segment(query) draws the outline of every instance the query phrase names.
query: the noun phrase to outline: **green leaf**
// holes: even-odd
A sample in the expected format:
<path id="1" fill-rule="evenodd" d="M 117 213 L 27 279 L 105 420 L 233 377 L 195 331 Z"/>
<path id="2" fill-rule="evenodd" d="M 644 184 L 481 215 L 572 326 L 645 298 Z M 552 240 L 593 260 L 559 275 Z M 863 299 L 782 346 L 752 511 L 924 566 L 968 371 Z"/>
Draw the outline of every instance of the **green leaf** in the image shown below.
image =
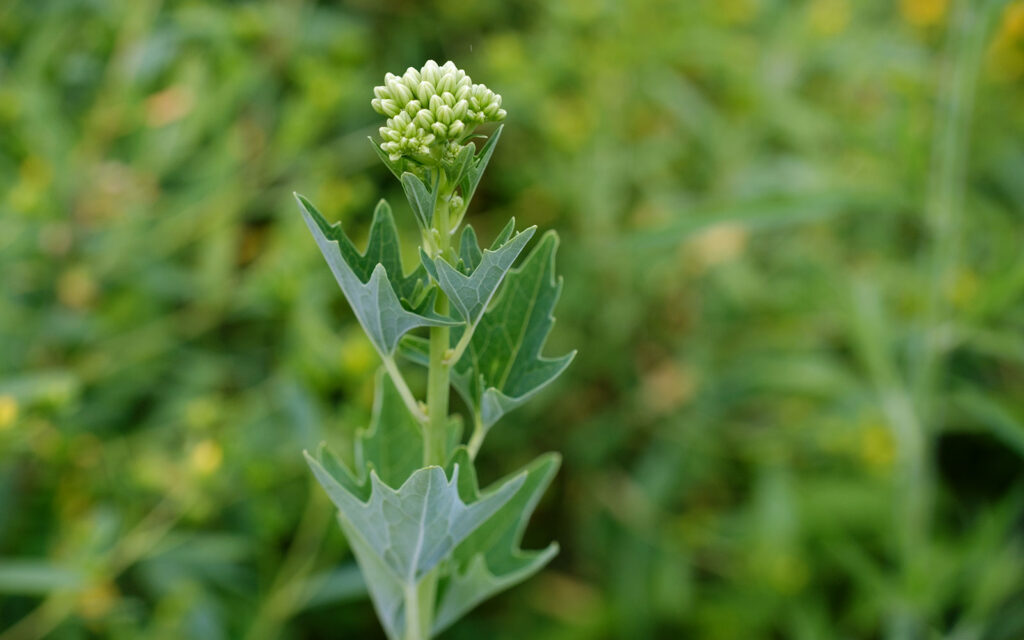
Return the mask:
<path id="1" fill-rule="evenodd" d="M 448 297 L 452 305 L 462 318 L 472 327 L 476 326 L 506 274 L 536 230 L 536 227 L 531 227 L 519 233 L 496 249 L 484 250 L 478 263 L 469 269 L 468 273 L 464 274 L 441 258 L 434 258 L 433 263 L 435 268 L 433 272 L 441 289 Z"/>
<path id="2" fill-rule="evenodd" d="M 367 249 L 363 254 L 359 253 L 338 224 L 330 225 L 309 201 L 296 194 L 305 221 L 361 325 L 375 347 L 382 356 L 391 356 L 401 336 L 415 327 L 458 324 L 435 314 L 422 304 L 415 312 L 404 308 L 398 297 L 397 291 L 407 298 L 413 297 L 419 280 L 426 277 L 420 268 L 407 277 L 403 275 L 396 231 L 389 207 L 383 202 L 377 206 Z"/>
<path id="3" fill-rule="evenodd" d="M 394 176 L 400 180 L 403 171 L 401 159 L 399 162 L 393 162 L 387 153 L 383 151 L 380 145 L 372 136 L 367 136 L 378 156 L 388 169 L 392 172 Z"/>
<path id="4" fill-rule="evenodd" d="M 431 229 L 433 224 L 433 217 L 436 204 L 436 185 L 431 189 L 419 178 L 411 172 L 406 172 L 401 175 L 400 179 L 407 198 L 419 224 L 422 229 Z"/>
<path id="5" fill-rule="evenodd" d="M 541 352 L 554 322 L 552 312 L 560 294 L 561 281 L 554 276 L 554 260 L 558 242 L 557 233 L 548 231 L 519 267 L 509 271 L 500 292 L 477 326 L 466 351 L 452 370 L 452 383 L 473 410 L 483 429 L 487 430 L 502 416 L 525 402 L 560 375 L 575 357 L 575 351 L 557 358 L 542 357 Z M 421 337 L 409 335 L 402 339 L 398 352 L 404 358 L 423 367 L 429 365 L 429 343 Z M 466 327 L 455 327 L 452 332 L 452 345 L 457 345 Z"/>
<path id="6" fill-rule="evenodd" d="M 404 587 L 402 582 L 395 577 L 383 560 L 346 520 L 339 512 L 338 522 L 352 550 L 361 571 L 376 612 L 389 640 L 402 640 L 405 636 Z"/>
<path id="7" fill-rule="evenodd" d="M 554 542 L 541 551 L 523 551 L 520 547 L 524 531 L 537 504 L 556 473 L 560 464 L 560 455 L 547 454 L 536 459 L 525 468 L 507 480 L 499 481 L 499 485 L 525 473 L 526 479 L 511 500 L 460 544 L 453 553 L 451 573 L 439 583 L 433 633 L 442 631 L 482 601 L 530 577 L 550 561 L 558 553 L 558 545 Z M 463 447 L 457 453 L 453 462 L 463 468 L 470 466 L 468 453 Z M 474 480 L 469 488 L 463 483 L 463 492 L 472 494 L 476 489 Z"/>
<path id="8" fill-rule="evenodd" d="M 460 184 L 463 178 L 471 170 L 473 166 L 475 146 L 471 144 L 466 144 L 460 151 L 458 155 L 453 162 L 445 166 L 445 170 L 450 177 L 450 184 Z"/>
<path id="9" fill-rule="evenodd" d="M 478 324 L 466 352 L 453 369 L 453 383 L 476 413 L 485 431 L 503 415 L 521 404 L 545 387 L 564 371 L 575 356 L 575 351 L 557 358 L 542 357 L 541 352 L 554 322 L 552 313 L 561 291 L 561 279 L 555 277 L 554 261 L 558 243 L 557 233 L 548 231 L 519 267 L 509 271 L 501 290 Z M 463 329 L 457 326 L 452 332 L 453 343 L 460 340 Z"/>
<path id="10" fill-rule="evenodd" d="M 417 470 L 396 490 L 386 485 L 372 468 L 369 472 L 369 494 L 364 494 L 361 487 L 353 487 L 348 473 L 322 452 L 319 460 L 305 454 L 313 473 L 339 511 L 339 521 L 364 574 L 376 609 L 389 638 L 395 640 L 405 635 L 404 595 L 415 589 L 428 573 L 450 558 L 453 551 L 518 493 L 528 476 L 521 472 L 481 495 L 473 493 L 471 502 L 464 501 L 459 477 L 464 467 L 472 475 L 472 466 L 465 467 L 461 461 L 452 465 L 450 479 L 441 467 L 433 466 Z"/>
<path id="11" fill-rule="evenodd" d="M 503 124 L 497 128 L 474 158 L 470 166 L 465 172 L 459 182 L 464 202 L 463 208 L 468 209 L 471 200 L 493 153 L 494 149 L 503 130 Z"/>
<path id="12" fill-rule="evenodd" d="M 370 469 L 374 470 L 383 482 L 389 486 L 400 486 L 418 469 L 422 466 L 423 458 L 422 428 L 416 417 L 410 413 L 389 376 L 384 375 L 383 369 L 377 372 L 374 400 L 370 426 L 356 435 L 355 456 L 356 475 L 362 485 Z"/>
<path id="13" fill-rule="evenodd" d="M 463 264 L 465 269 L 472 270 L 476 268 L 482 258 L 482 253 L 479 246 L 475 232 L 471 225 L 467 224 L 462 231 L 460 239 L 460 247 L 459 256 Z"/>

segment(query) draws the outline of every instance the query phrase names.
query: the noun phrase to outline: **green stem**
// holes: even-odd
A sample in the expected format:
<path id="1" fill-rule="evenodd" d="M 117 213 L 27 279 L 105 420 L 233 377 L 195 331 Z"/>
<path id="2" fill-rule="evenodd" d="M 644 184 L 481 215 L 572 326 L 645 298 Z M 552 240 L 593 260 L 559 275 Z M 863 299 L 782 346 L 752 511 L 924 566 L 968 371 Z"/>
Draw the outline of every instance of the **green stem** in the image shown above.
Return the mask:
<path id="1" fill-rule="evenodd" d="M 446 449 L 450 387 L 450 367 L 444 358 L 450 349 L 450 329 L 446 326 L 429 328 L 429 361 L 427 391 L 427 419 L 424 425 L 424 466 L 444 466 L 446 462 Z M 405 589 L 406 625 L 405 640 L 427 640 L 430 636 L 437 585 L 437 575 L 433 572 L 426 576 L 416 585 L 410 585 Z M 450 191 L 442 179 L 435 208 L 434 218 L 439 240 L 437 255 L 442 255 L 448 250 L 450 243 Z M 447 315 L 449 311 L 449 301 L 443 293 L 439 292 L 435 310 L 439 315 Z"/>
<path id="2" fill-rule="evenodd" d="M 471 460 L 475 460 L 476 456 L 481 448 L 485 435 L 485 431 L 479 413 L 474 413 L 474 429 L 467 447 L 469 455 Z"/>
<path id="3" fill-rule="evenodd" d="M 446 433 L 448 420 L 448 406 L 450 383 L 450 367 L 444 361 L 444 356 L 449 347 L 450 339 L 449 327 L 432 327 L 430 331 L 430 343 L 428 381 L 428 418 L 425 431 L 424 464 L 444 466 Z M 448 313 L 448 299 L 438 299 L 437 313 Z"/>
<path id="4" fill-rule="evenodd" d="M 450 386 L 450 366 L 444 357 L 450 348 L 450 330 L 448 326 L 430 327 L 429 342 L 429 360 L 427 396 L 428 418 L 424 432 L 424 465 L 445 466 L 445 446 L 448 417 Z M 434 217 L 435 227 L 438 232 L 440 244 L 438 254 L 443 256 L 450 244 L 449 223 L 449 199 L 451 195 L 443 179 L 439 187 Z M 440 315 L 447 315 L 449 311 L 449 301 L 443 292 L 439 292 L 435 310 Z"/>
<path id="5" fill-rule="evenodd" d="M 412 394 L 403 376 L 397 366 L 392 356 L 382 356 L 382 361 L 387 372 L 411 414 L 421 423 L 425 423 L 427 418 L 420 405 Z"/>

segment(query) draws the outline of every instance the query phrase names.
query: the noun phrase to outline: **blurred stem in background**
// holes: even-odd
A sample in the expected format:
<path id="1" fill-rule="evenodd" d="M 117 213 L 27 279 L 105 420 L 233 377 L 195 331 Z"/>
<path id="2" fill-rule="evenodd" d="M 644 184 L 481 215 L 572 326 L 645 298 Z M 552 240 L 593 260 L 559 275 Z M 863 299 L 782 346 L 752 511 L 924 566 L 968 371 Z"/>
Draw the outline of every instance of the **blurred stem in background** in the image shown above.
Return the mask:
<path id="1" fill-rule="evenodd" d="M 335 513 L 324 493 L 314 479 L 310 478 L 306 507 L 286 555 L 268 592 L 256 609 L 254 617 L 245 640 L 273 640 L 280 637 L 285 624 L 305 603 L 318 586 L 309 580 L 310 573 L 319 565 L 320 548 L 329 529 L 333 525 L 331 516 Z"/>
<path id="2" fill-rule="evenodd" d="M 955 340 L 955 327 L 948 296 L 957 269 L 966 191 L 970 133 L 978 74 L 994 16 L 1007 4 L 1005 0 L 991 0 L 980 6 L 968 0 L 960 0 L 954 3 L 948 29 L 946 61 L 942 71 L 925 213 L 931 233 L 929 247 L 930 287 L 921 329 L 916 341 L 910 375 L 911 389 L 904 384 L 898 368 L 888 350 L 891 345 L 885 327 L 890 324 L 884 316 L 877 288 L 862 281 L 855 284 L 856 321 L 870 372 L 899 451 L 897 479 L 902 498 L 895 505 L 901 562 L 903 598 L 895 599 L 886 635 L 893 640 L 912 640 L 926 635 L 925 603 L 920 600 L 930 576 L 930 562 L 933 552 L 930 532 L 934 497 L 931 461 L 935 452 L 934 441 L 942 427 L 943 417 L 936 410 L 936 394 L 941 385 L 945 359 Z"/>
<path id="3" fill-rule="evenodd" d="M 89 574 L 92 579 L 115 580 L 125 571 L 152 552 L 188 510 L 191 500 L 183 502 L 183 495 L 166 496 L 134 527 L 119 538 L 114 546 L 89 563 L 92 569 Z M 50 636 L 75 610 L 80 590 L 70 591 L 56 590 L 46 597 L 37 608 L 5 631 L 0 632 L 0 640 L 38 640 Z"/>

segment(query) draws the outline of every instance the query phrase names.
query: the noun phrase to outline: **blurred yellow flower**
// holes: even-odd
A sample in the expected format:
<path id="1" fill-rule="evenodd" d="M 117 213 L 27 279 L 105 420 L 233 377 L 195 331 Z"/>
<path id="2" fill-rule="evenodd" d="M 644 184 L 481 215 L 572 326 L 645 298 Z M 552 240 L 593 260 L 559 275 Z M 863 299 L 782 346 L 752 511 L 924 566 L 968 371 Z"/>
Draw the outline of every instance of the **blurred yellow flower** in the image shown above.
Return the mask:
<path id="1" fill-rule="evenodd" d="M 201 475 L 210 475 L 220 468 L 223 460 L 223 451 L 221 446 L 216 442 L 210 439 L 206 439 L 199 442 L 193 449 L 190 456 L 190 464 L 192 469 L 197 473 Z"/>
<path id="2" fill-rule="evenodd" d="M 900 10 L 903 17 L 908 23 L 918 27 L 926 27 L 935 25 L 941 22 L 946 16 L 949 4 L 948 0 L 900 0 Z"/>
<path id="3" fill-rule="evenodd" d="M 61 304 L 72 309 L 80 310 L 89 307 L 94 300 L 97 292 L 97 286 L 94 279 L 86 268 L 82 266 L 75 266 L 68 269 L 61 274 L 57 283 L 57 296 Z"/>
<path id="4" fill-rule="evenodd" d="M 195 102 L 194 94 L 188 86 L 176 85 L 154 94 L 145 101 L 146 121 L 147 125 L 154 128 L 162 127 L 177 121 L 188 115 L 193 109 Z"/>
<path id="5" fill-rule="evenodd" d="M 701 267 L 705 268 L 732 261 L 741 256 L 746 247 L 749 234 L 746 228 L 738 223 L 727 222 L 717 224 L 700 233 L 688 243 L 687 248 L 691 255 L 695 257 Z"/>
<path id="6" fill-rule="evenodd" d="M 1024 0 L 1019 0 L 1008 5 L 1005 10 L 1004 17 L 1000 32 L 1001 36 L 1018 40 L 1024 39 Z"/>
<path id="7" fill-rule="evenodd" d="M 714 4 L 721 18 L 728 24 L 746 24 L 751 22 L 757 15 L 759 11 L 759 3 L 754 0 L 720 0 Z"/>
<path id="8" fill-rule="evenodd" d="M 810 7 L 810 24 L 814 33 L 824 36 L 833 36 L 842 33 L 849 24 L 851 16 L 850 6 L 848 0 L 815 0 Z"/>
<path id="9" fill-rule="evenodd" d="M 17 401 L 12 395 L 0 395 L 0 430 L 4 430 L 10 428 L 14 424 L 17 419 L 19 411 L 19 407 Z"/>
<path id="10" fill-rule="evenodd" d="M 79 594 L 76 604 L 76 609 L 79 615 L 87 620 L 97 620 L 103 618 L 113 609 L 119 598 L 119 593 L 115 585 L 110 580 L 104 580 L 89 586 Z"/>
<path id="11" fill-rule="evenodd" d="M 864 462 L 869 466 L 881 469 L 885 469 L 891 467 L 895 459 L 896 451 L 892 435 L 886 427 L 880 424 L 875 424 L 869 426 L 862 431 L 861 440 L 861 456 Z"/>
<path id="12" fill-rule="evenodd" d="M 650 410 L 657 415 L 665 415 L 684 405 L 693 398 L 697 388 L 697 381 L 696 376 L 691 370 L 680 365 L 671 359 L 658 365 L 643 375 L 642 393 L 645 405 Z"/>
<path id="13" fill-rule="evenodd" d="M 958 308 L 963 309 L 968 309 L 978 292 L 980 284 L 977 275 L 971 270 L 965 269 L 958 272 L 948 285 L 946 293 L 947 297 L 952 304 Z"/>
<path id="14" fill-rule="evenodd" d="M 344 338 L 341 349 L 341 367 L 346 374 L 358 378 L 362 378 L 371 372 L 377 365 L 377 355 L 372 345 L 362 332 L 352 331 Z"/>
<path id="15" fill-rule="evenodd" d="M 1006 7 L 1000 27 L 990 46 L 988 53 L 990 67 L 998 78 L 1004 81 L 1012 82 L 1024 75 L 1024 0 L 1017 0 Z"/>

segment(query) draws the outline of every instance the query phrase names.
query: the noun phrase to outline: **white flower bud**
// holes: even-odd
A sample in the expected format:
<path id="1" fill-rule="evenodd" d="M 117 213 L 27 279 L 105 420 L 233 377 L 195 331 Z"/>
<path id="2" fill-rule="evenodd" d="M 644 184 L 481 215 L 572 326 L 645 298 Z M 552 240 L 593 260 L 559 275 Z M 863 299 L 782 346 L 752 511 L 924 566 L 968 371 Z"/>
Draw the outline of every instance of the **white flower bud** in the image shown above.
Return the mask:
<path id="1" fill-rule="evenodd" d="M 413 98 L 412 92 L 407 85 L 402 82 L 398 77 L 392 75 L 390 79 L 387 80 L 387 86 L 394 99 L 401 105 L 403 105 Z"/>
<path id="2" fill-rule="evenodd" d="M 394 161 L 407 156 L 424 165 L 454 162 L 465 146 L 460 143 L 482 122 L 502 120 L 506 115 L 501 106 L 501 97 L 481 84 L 473 84 L 469 76 L 449 60 L 440 66 L 434 60 L 429 60 L 418 70 L 410 66 L 401 77 L 389 73 L 385 75 L 384 84 L 375 88 L 371 105 L 375 111 L 389 117 L 386 127 L 380 127 L 381 149 Z"/>
<path id="3" fill-rule="evenodd" d="M 432 84 L 436 83 L 440 75 L 439 68 L 436 62 L 432 60 L 428 60 L 421 70 L 421 80 L 429 82 Z"/>
<path id="4" fill-rule="evenodd" d="M 436 90 L 433 84 L 426 80 L 422 80 L 417 86 L 416 93 L 417 97 L 421 103 L 428 103 L 436 94 Z"/>
<path id="5" fill-rule="evenodd" d="M 422 108 L 421 103 L 417 100 L 411 100 L 405 105 L 404 110 L 405 112 L 409 113 L 409 115 L 414 117 Z"/>
<path id="6" fill-rule="evenodd" d="M 436 121 L 434 115 L 429 109 L 421 109 L 416 115 L 414 121 L 421 129 L 430 129 L 431 125 Z"/>
<path id="7" fill-rule="evenodd" d="M 454 73 L 449 72 L 444 74 L 436 85 L 438 93 L 451 92 L 456 86 Z"/>
<path id="8" fill-rule="evenodd" d="M 393 117 L 388 123 L 388 125 L 396 129 L 403 129 L 413 121 L 411 117 L 407 112 L 401 111 Z"/>
<path id="9" fill-rule="evenodd" d="M 446 124 L 450 124 L 454 118 L 453 109 L 446 104 L 442 104 L 439 108 L 435 110 L 435 113 L 437 120 Z"/>

